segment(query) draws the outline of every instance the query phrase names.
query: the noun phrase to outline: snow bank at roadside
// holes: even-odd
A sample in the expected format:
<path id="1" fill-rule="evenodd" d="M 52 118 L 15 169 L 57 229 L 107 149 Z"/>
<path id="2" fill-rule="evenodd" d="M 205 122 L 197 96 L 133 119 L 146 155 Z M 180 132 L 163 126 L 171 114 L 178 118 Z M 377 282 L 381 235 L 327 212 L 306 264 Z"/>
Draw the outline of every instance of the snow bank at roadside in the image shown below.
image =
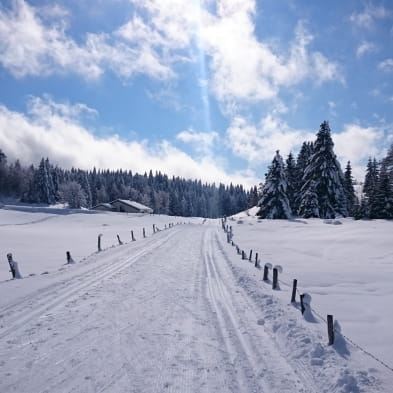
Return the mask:
<path id="1" fill-rule="evenodd" d="M 271 291 L 271 283 L 262 282 L 262 271 L 254 268 L 252 264 L 237 257 L 234 247 L 227 251 L 236 260 L 233 268 L 242 286 L 252 293 L 260 304 L 279 301 L 285 310 L 278 306 L 270 313 L 268 308 L 261 310 L 266 315 L 260 321 L 270 327 L 277 339 L 277 344 L 284 343 L 283 350 L 288 349 L 288 356 L 296 356 L 296 346 L 302 346 L 300 352 L 307 355 L 307 367 L 315 365 L 329 371 L 332 351 L 360 371 L 351 374 L 347 369 L 346 363 L 338 364 L 342 369 L 342 375 L 335 379 L 336 386 L 342 385 L 340 392 L 374 391 L 376 373 L 385 385 L 390 387 L 393 382 L 393 373 L 389 368 L 393 363 L 391 331 L 393 316 L 387 311 L 393 301 L 393 289 L 391 285 L 393 248 L 391 241 L 393 221 L 355 221 L 350 219 L 330 220 L 261 220 L 245 213 L 228 218 L 227 225 L 232 226 L 235 243 L 248 254 L 251 249 L 259 254 L 262 267 L 267 261 L 273 265 L 282 265 L 284 270 L 280 277 L 280 291 Z M 325 319 L 327 314 L 332 314 L 340 323 L 344 335 L 388 366 L 386 367 L 339 336 L 334 348 L 327 347 L 327 325 L 319 316 Z M 293 278 L 298 278 L 300 292 L 312 295 L 311 305 L 315 311 L 308 321 L 302 318 L 299 310 L 290 304 Z M 298 318 L 306 324 L 306 330 L 315 330 L 317 341 L 302 336 Z M 283 326 L 281 318 L 284 314 L 289 317 Z M 314 345 L 320 342 L 323 349 Z M 291 339 L 296 342 L 294 348 Z"/>
<path id="2" fill-rule="evenodd" d="M 159 229 L 163 229 L 171 223 L 184 222 L 202 222 L 202 218 L 187 218 L 162 215 L 146 215 L 70 209 L 65 209 L 60 206 L 53 207 L 14 205 L 6 205 L 0 211 L 0 282 L 10 278 L 9 267 L 5 257 L 10 251 L 19 265 L 21 273 L 24 277 L 56 271 L 66 263 L 66 251 L 70 251 L 73 259 L 77 262 L 97 251 L 97 244 L 98 234 L 102 234 L 102 249 L 118 245 L 117 234 L 123 243 L 131 241 L 131 229 L 137 241 L 142 239 L 143 227 L 148 237 L 153 233 L 153 223 Z"/>

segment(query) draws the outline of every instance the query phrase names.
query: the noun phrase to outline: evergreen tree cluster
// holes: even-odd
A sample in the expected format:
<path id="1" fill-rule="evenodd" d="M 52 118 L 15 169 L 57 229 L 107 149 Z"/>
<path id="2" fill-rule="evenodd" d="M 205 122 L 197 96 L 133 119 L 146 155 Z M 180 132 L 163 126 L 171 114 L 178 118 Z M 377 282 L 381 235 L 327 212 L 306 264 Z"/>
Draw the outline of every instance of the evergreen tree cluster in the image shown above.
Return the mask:
<path id="1" fill-rule="evenodd" d="M 96 170 L 88 171 L 77 169 L 65 170 L 51 164 L 48 158 L 42 158 L 38 166 L 22 167 L 18 160 L 13 164 L 8 164 L 6 155 L 0 150 L 0 197 L 10 196 L 19 199 L 23 202 L 52 204 L 59 202 L 67 202 L 70 208 L 91 207 L 103 202 L 107 202 L 117 199 L 128 199 L 136 201 L 152 208 L 155 213 L 172 215 L 210 217 L 228 216 L 256 205 L 259 198 L 256 186 L 248 191 L 240 185 L 204 184 L 197 180 L 188 180 L 177 177 L 170 178 L 161 172 L 140 174 L 121 170 Z"/>
<path id="2" fill-rule="evenodd" d="M 350 162 L 348 162 L 343 173 L 333 150 L 334 146 L 328 121 L 324 121 L 321 125 L 314 142 L 304 142 L 296 160 L 290 152 L 285 164 L 278 150 L 265 177 L 265 182 L 261 189 L 261 197 L 258 203 L 260 208 L 257 214 L 260 218 L 287 219 L 293 216 L 298 216 L 306 218 L 329 218 L 353 216 L 355 218 L 393 218 L 393 144 L 384 160 L 380 164 L 374 159 L 368 162 L 362 196 L 359 201 L 356 195 Z"/>

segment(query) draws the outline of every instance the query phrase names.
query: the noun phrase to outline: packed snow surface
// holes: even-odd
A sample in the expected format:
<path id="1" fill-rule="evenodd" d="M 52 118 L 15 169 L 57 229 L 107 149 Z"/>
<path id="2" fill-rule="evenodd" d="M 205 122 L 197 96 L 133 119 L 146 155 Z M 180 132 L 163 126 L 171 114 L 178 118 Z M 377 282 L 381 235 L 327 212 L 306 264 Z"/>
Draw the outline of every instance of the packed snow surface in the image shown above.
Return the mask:
<path id="1" fill-rule="evenodd" d="M 393 222 L 389 221 L 315 220 L 260 220 L 245 213 L 229 218 L 225 224 L 232 227 L 234 243 L 248 254 L 253 249 L 252 262 L 242 260 L 222 229 L 220 220 L 209 220 L 150 215 L 142 216 L 126 214 L 8 206 L 0 211 L 0 392 L 7 392 L 232 392 L 290 393 L 295 392 L 389 392 L 393 383 L 391 333 L 393 317 L 391 313 L 393 246 L 390 242 Z M 278 290 L 271 290 L 271 282 L 262 282 L 262 269 L 265 262 L 282 266 Z M 302 317 L 298 302 L 290 304 L 292 278 L 298 278 L 300 291 L 309 293 L 305 298 L 311 305 Z M 337 321 L 335 346 L 327 346 L 326 314 L 333 314 Z M 11 251 L 24 278 L 11 281 L 6 255 Z M 97 237 L 101 232 L 103 251 L 97 253 Z M 75 264 L 66 265 L 66 251 L 70 251 Z M 255 252 L 259 252 L 260 269 L 254 267 Z M 137 241 L 131 242 L 131 229 Z M 153 223 L 160 230 L 153 234 Z M 145 227 L 146 237 L 141 236 Z M 354 346 L 347 338 L 360 346 Z M 119 245 L 118 234 L 123 244 Z"/>

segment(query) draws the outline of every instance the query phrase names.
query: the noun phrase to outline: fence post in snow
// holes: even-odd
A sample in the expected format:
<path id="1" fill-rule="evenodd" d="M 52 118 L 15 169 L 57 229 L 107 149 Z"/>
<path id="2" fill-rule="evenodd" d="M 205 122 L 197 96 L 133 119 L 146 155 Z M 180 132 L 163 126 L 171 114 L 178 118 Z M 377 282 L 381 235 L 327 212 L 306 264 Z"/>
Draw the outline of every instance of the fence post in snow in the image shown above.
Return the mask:
<path id="1" fill-rule="evenodd" d="M 273 276 L 272 289 L 276 289 L 278 285 L 278 270 L 275 266 L 273 269 Z"/>
<path id="2" fill-rule="evenodd" d="M 266 263 L 264 266 L 263 281 L 268 281 L 269 279 L 268 280 L 268 275 L 269 269 L 273 268 L 271 267 L 273 266 L 269 263 Z"/>
<path id="3" fill-rule="evenodd" d="M 291 300 L 292 303 L 296 301 L 296 297 L 297 283 L 297 279 L 294 279 L 293 282 L 293 286 Z"/>
<path id="4" fill-rule="evenodd" d="M 145 238 L 146 237 L 145 228 L 143 228 L 143 237 Z"/>
<path id="5" fill-rule="evenodd" d="M 305 310 L 304 302 L 304 298 L 305 294 L 301 294 L 300 297 L 301 309 L 301 313 L 304 314 Z"/>
<path id="6" fill-rule="evenodd" d="M 258 263 L 258 253 L 256 253 L 255 256 L 255 265 L 253 265 L 257 268 L 259 266 Z"/>
<path id="7" fill-rule="evenodd" d="M 100 234 L 98 236 L 98 246 L 97 244 L 98 248 L 98 252 L 102 251 L 101 244 L 101 237 L 104 235 Z"/>
<path id="8" fill-rule="evenodd" d="M 22 277 L 19 271 L 18 264 L 17 262 L 13 260 L 12 253 L 8 253 L 7 256 L 10 268 L 10 272 L 12 273 L 12 278 L 15 279 L 21 279 Z"/>
<path id="9" fill-rule="evenodd" d="M 246 259 L 245 255 L 245 251 L 243 250 L 241 251 L 242 259 L 242 260 Z"/>
<path id="10" fill-rule="evenodd" d="M 117 237 L 119 245 L 122 245 L 123 243 L 120 238 L 118 234 L 117 233 Z"/>
<path id="11" fill-rule="evenodd" d="M 71 264 L 75 263 L 75 262 L 71 256 L 70 252 L 68 250 L 66 253 L 67 264 Z"/>
<path id="12" fill-rule="evenodd" d="M 252 257 L 252 250 L 250 250 L 249 257 L 249 261 L 251 261 Z"/>
<path id="13" fill-rule="evenodd" d="M 333 319 L 333 315 L 327 315 L 327 319 L 328 335 L 328 345 L 333 345 L 334 343 L 334 336 Z"/>
<path id="14" fill-rule="evenodd" d="M 156 228 L 154 223 L 153 225 L 153 233 L 157 232 L 156 231 Z"/>
<path id="15" fill-rule="evenodd" d="M 131 231 L 131 237 L 132 241 L 135 241 L 134 233 L 132 229 Z"/>
<path id="16" fill-rule="evenodd" d="M 237 254 L 240 254 L 240 251 L 239 246 L 236 245 Z"/>
<path id="17" fill-rule="evenodd" d="M 230 235 L 231 234 L 227 233 L 227 243 L 230 243 Z"/>

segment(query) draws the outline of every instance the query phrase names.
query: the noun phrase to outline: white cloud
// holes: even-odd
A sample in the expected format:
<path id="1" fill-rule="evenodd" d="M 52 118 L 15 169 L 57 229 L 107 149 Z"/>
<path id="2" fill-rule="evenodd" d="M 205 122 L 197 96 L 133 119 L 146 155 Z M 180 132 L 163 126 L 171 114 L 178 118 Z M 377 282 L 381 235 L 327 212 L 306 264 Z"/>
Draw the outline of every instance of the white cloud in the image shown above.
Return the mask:
<path id="1" fill-rule="evenodd" d="M 251 167 L 259 166 L 263 163 L 270 163 L 276 150 L 279 149 L 283 156 L 288 155 L 290 151 L 297 151 L 303 142 L 307 140 L 315 140 L 315 134 L 302 130 L 297 130 L 290 128 L 282 119 L 271 114 L 267 114 L 260 122 L 258 126 L 249 123 L 245 118 L 238 116 L 234 118 L 227 131 L 227 142 L 234 155 L 247 160 Z"/>
<path id="2" fill-rule="evenodd" d="M 95 79 L 101 76 L 105 70 L 110 69 L 121 77 L 128 78 L 138 73 L 144 73 L 154 78 L 163 79 L 172 78 L 174 74 L 168 64 L 162 63 L 158 54 L 150 47 L 141 46 L 132 47 L 108 34 L 98 34 L 88 33 L 84 44 L 79 45 L 66 34 L 66 27 L 63 10 L 59 8 L 35 8 L 29 5 L 23 0 L 12 0 L 12 8 L 8 10 L 4 8 L 0 9 L 0 63 L 16 77 L 23 77 L 27 75 L 47 75 L 68 72 L 78 73 L 87 79 Z M 50 20 L 50 24 L 43 21 L 43 17 Z"/>
<path id="3" fill-rule="evenodd" d="M 230 2 L 226 0 L 221 0 L 219 3 L 224 11 L 219 12 L 218 17 L 211 17 L 200 32 L 205 49 L 211 59 L 210 66 L 212 73 L 212 90 L 220 101 L 231 104 L 237 100 L 264 100 L 271 99 L 277 96 L 281 88 L 296 85 L 309 77 L 317 83 L 334 80 L 343 81 L 343 77 L 337 64 L 328 60 L 321 52 L 310 52 L 308 47 L 314 37 L 306 30 L 304 23 L 299 23 L 296 29 L 294 38 L 289 47 L 287 53 L 280 53 L 272 48 L 266 43 L 258 40 L 255 31 L 254 13 L 255 9 L 255 1 L 249 0 Z"/>
<path id="4" fill-rule="evenodd" d="M 25 164 L 38 163 L 41 157 L 49 157 L 52 162 L 68 168 L 72 166 L 85 169 L 100 168 L 118 168 L 131 169 L 135 172 L 142 173 L 151 169 L 158 170 L 168 174 L 194 179 L 201 179 L 207 182 L 239 183 L 249 186 L 257 184 L 258 180 L 251 172 L 245 174 L 240 172 L 230 173 L 216 160 L 209 156 L 202 156 L 196 159 L 175 147 L 169 142 L 164 140 L 153 146 L 147 141 L 126 141 L 115 135 L 104 138 L 99 138 L 83 126 L 81 120 L 85 112 L 95 115 L 95 111 L 82 104 L 73 105 L 65 103 L 52 102 L 48 96 L 43 99 L 33 97 L 30 101 L 28 114 L 24 114 L 9 110 L 6 106 L 0 105 L 0 145 L 10 160 L 19 159 Z"/>
<path id="5" fill-rule="evenodd" d="M 216 132 L 198 132 L 192 129 L 188 129 L 177 134 L 176 138 L 182 142 L 191 144 L 194 149 L 198 152 L 206 155 L 210 154 L 215 142 L 219 141 L 219 134 Z"/>
<path id="6" fill-rule="evenodd" d="M 389 58 L 379 63 L 378 68 L 384 71 L 392 71 L 393 69 L 393 58 Z"/>
<path id="7" fill-rule="evenodd" d="M 343 167 L 347 161 L 351 161 L 354 176 L 357 180 L 362 181 L 364 180 L 365 165 L 369 156 L 374 157 L 381 158 L 383 154 L 383 149 L 379 146 L 383 146 L 384 136 L 383 128 L 379 127 L 363 127 L 357 124 L 346 124 L 342 132 L 338 133 L 332 133 L 332 137 L 335 144 L 334 148 L 338 158 Z"/>
<path id="8" fill-rule="evenodd" d="M 364 41 L 357 47 L 356 54 L 358 58 L 359 58 L 368 53 L 372 53 L 376 51 L 377 49 L 376 45 L 370 42 Z"/>
<path id="9" fill-rule="evenodd" d="M 127 79 L 141 73 L 160 80 L 176 77 L 174 65 L 180 62 L 194 61 L 202 56 L 194 56 L 196 46 L 207 55 L 211 72 L 209 86 L 219 100 L 229 106 L 236 106 L 243 100 L 264 100 L 276 98 L 281 88 L 295 85 L 308 78 L 318 83 L 335 80 L 344 81 L 338 65 L 319 52 L 309 50 L 309 46 L 313 39 L 303 23 L 299 23 L 287 50 L 280 52 L 257 38 L 255 28 L 256 0 L 217 0 L 216 14 L 208 10 L 209 1 L 191 2 L 180 0 L 134 0 L 135 14 L 124 24 L 111 33 L 86 33 L 85 39 L 79 44 L 68 34 L 66 10 L 59 7 L 36 8 L 27 4 L 24 0 L 11 0 L 11 9 L 2 8 L 0 12 L 0 63 L 16 77 L 70 72 L 79 74 L 88 79 L 96 79 L 109 69 L 120 77 Z"/>
<path id="10" fill-rule="evenodd" d="M 375 6 L 371 4 L 367 4 L 363 12 L 357 13 L 353 13 L 350 17 L 350 21 L 356 25 L 360 27 L 369 28 L 373 26 L 377 19 L 384 19 L 390 16 L 390 11 L 382 6 Z"/>

